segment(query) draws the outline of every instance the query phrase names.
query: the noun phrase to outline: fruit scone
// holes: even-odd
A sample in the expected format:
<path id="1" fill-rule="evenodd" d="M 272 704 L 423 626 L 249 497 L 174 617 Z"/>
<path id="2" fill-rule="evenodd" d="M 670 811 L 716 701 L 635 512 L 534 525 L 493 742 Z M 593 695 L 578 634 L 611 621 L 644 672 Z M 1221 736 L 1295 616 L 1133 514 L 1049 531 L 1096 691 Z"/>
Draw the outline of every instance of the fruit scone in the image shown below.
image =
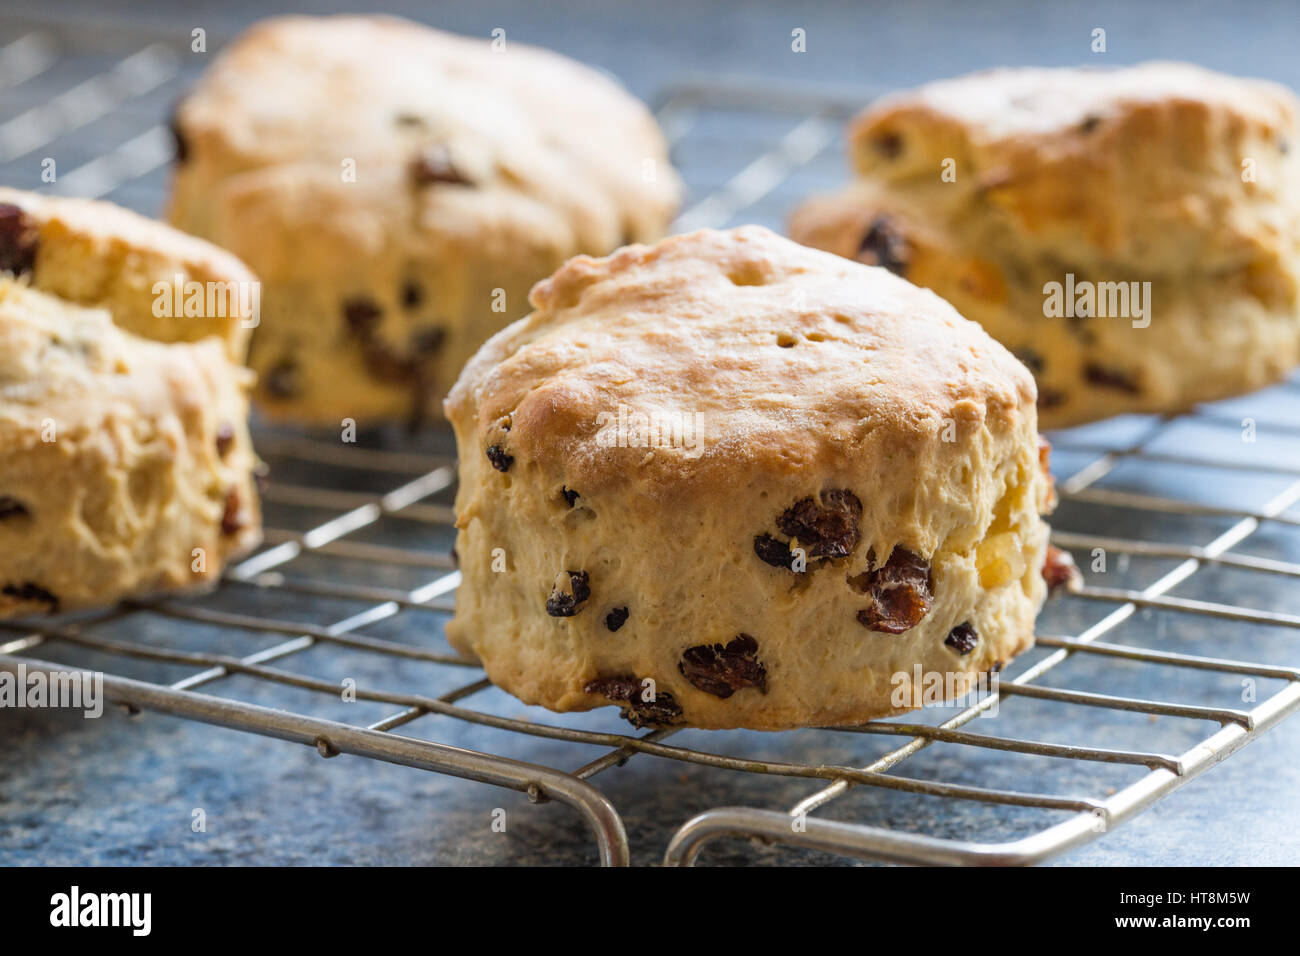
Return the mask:
<path id="1" fill-rule="evenodd" d="M 883 99 L 863 112 L 849 129 L 857 180 L 837 194 L 812 198 L 792 214 L 790 234 L 800 242 L 888 269 L 937 292 L 1018 355 L 1038 378 L 1040 423 L 1055 428 L 1126 412 L 1172 412 L 1271 383 L 1300 361 L 1300 152 L 1296 148 L 1300 105 L 1289 91 L 1271 83 L 1225 76 L 1185 64 L 1153 63 L 1116 70 L 1034 69 L 996 70 L 932 84 Z"/>
<path id="2" fill-rule="evenodd" d="M 214 583 L 226 561 L 254 546 L 260 535 L 259 507 L 252 474 L 257 463 L 246 430 L 247 398 L 253 374 L 231 359 L 243 352 L 246 314 L 189 309 L 189 315 L 167 315 L 177 282 L 198 282 L 201 289 L 253 281 L 241 263 L 207 244 L 108 204 L 43 198 L 0 189 L 0 617 L 73 609 L 158 590 Z"/>
<path id="3" fill-rule="evenodd" d="M 492 338 L 468 365 L 445 402 L 461 456 L 456 545 L 463 580 L 447 635 L 455 647 L 482 660 L 492 681 L 527 702 L 565 711 L 617 704 L 634 724 L 763 729 L 851 724 L 917 707 L 925 685 L 946 699 L 1032 644 L 1035 617 L 1044 599 L 1047 528 L 1041 517 L 1054 499 L 1037 428 L 1034 379 L 1009 352 L 938 297 L 891 274 L 795 244 L 759 227 L 691 233 L 598 259 L 578 256 L 532 290 L 533 313 Z"/>
<path id="4" fill-rule="evenodd" d="M 529 286 L 577 253 L 603 254 L 629 242 L 654 240 L 663 233 L 677 206 L 679 186 L 659 130 L 645 107 L 604 75 L 556 54 L 499 37 L 492 41 L 455 36 L 390 16 L 282 17 L 256 25 L 226 48 L 176 111 L 177 158 L 168 216 L 177 226 L 217 242 L 243 258 L 266 284 L 262 323 L 254 336 L 251 363 L 260 376 L 255 399 L 270 416 L 306 422 L 417 420 L 439 413 L 441 399 L 465 362 L 488 337 L 525 313 Z"/>

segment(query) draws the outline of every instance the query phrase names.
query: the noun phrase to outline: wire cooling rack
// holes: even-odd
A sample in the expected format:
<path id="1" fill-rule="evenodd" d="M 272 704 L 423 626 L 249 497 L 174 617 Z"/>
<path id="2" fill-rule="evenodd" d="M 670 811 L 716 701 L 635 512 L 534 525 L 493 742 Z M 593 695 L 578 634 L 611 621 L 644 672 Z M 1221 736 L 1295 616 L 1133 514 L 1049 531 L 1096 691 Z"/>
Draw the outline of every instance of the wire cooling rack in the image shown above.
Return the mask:
<path id="1" fill-rule="evenodd" d="M 1009 665 L 996 692 L 967 707 L 934 708 L 850 729 L 768 734 L 663 729 L 633 736 L 606 711 L 564 716 L 524 707 L 492 688 L 476 665 L 459 658 L 441 638 L 459 580 L 450 558 L 454 463 L 447 434 L 408 439 L 376 432 L 357 442 L 258 427 L 255 440 L 273 475 L 265 494 L 268 542 L 208 595 L 133 602 L 102 612 L 31 622 L 0 622 L 0 668 L 103 670 L 106 697 L 132 711 L 151 710 L 314 746 L 324 758 L 347 753 L 475 780 L 569 805 L 587 822 L 604 864 L 627 864 L 631 855 L 620 811 L 596 782 L 632 761 L 715 769 L 757 782 L 783 779 L 806 788 L 795 800 L 774 804 L 756 785 L 752 805 L 714 807 L 683 821 L 664 851 L 667 864 L 691 864 L 711 841 L 739 837 L 860 858 L 907 863 L 1020 864 L 1039 862 L 1107 832 L 1233 753 L 1300 707 L 1300 608 L 1294 583 L 1300 575 L 1300 379 L 1175 418 L 1127 417 L 1053 436 L 1060 498 L 1053 539 L 1076 556 L 1088 582 L 1080 593 L 1048 601 L 1037 647 Z M 182 47 L 113 33 L 86 40 L 39 27 L 9 31 L 0 52 L 0 167 L 8 184 L 106 198 L 155 212 L 171 147 L 161 120 L 189 73 Z M 710 79 L 681 85 L 664 95 L 657 110 L 693 196 L 678 229 L 756 221 L 779 227 L 793 202 L 846 176 L 839 139 L 844 119 L 873 93 Z M 588 759 L 571 769 L 522 761 L 538 738 L 570 744 Z M 457 746 L 469 724 L 501 732 L 493 753 Z M 39 178 L 45 151 L 69 164 L 52 184 Z"/>

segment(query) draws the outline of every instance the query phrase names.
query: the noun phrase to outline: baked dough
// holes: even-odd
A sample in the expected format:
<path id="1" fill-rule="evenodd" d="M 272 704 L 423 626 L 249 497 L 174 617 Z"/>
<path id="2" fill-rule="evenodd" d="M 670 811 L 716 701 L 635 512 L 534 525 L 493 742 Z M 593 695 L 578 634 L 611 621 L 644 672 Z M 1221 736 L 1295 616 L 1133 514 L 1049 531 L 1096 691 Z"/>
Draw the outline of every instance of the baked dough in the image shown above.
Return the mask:
<path id="1" fill-rule="evenodd" d="M 107 309 L 119 327 L 159 342 L 196 341 L 212 336 L 220 338 L 233 362 L 244 362 L 250 331 L 258 320 L 256 281 L 245 265 L 228 252 L 167 225 L 108 202 L 57 197 L 0 187 L 0 271 L 25 277 L 33 287 L 71 303 Z M 204 291 L 201 304 L 190 296 L 197 287 Z M 171 287 L 161 302 L 159 282 Z"/>
<path id="2" fill-rule="evenodd" d="M 679 188 L 661 135 L 647 109 L 605 76 L 566 58 L 505 39 L 504 45 L 446 34 L 397 17 L 348 17 L 283 17 L 259 23 L 228 46 L 179 107 L 175 120 L 179 148 L 168 217 L 189 232 L 212 239 L 245 259 L 265 283 L 262 322 L 255 336 L 251 363 L 260 375 L 256 401 L 272 417 L 315 423 L 420 419 L 440 409 L 440 400 L 466 360 L 492 334 L 525 313 L 527 289 L 575 253 L 603 254 L 625 243 L 660 237 L 675 211 Z"/>
<path id="3" fill-rule="evenodd" d="M 1229 77 L 1181 63 L 1153 63 L 1117 70 L 1001 69 L 931 84 L 883 99 L 863 112 L 849 128 L 856 182 L 835 195 L 813 198 L 793 214 L 789 232 L 798 241 L 892 270 L 939 293 L 1027 362 L 1039 380 L 1040 424 L 1056 428 L 1124 412 L 1172 412 L 1275 382 L 1300 361 L 1300 156 L 1296 150 L 1298 105 L 1292 93 L 1272 83 Z M 1069 289 L 1097 296 L 1072 309 Z"/>
<path id="4" fill-rule="evenodd" d="M 1040 518 L 1053 497 L 1036 428 L 1034 381 L 1014 357 L 941 299 L 886 272 L 799 246 L 758 227 L 675 236 L 652 246 L 632 245 L 603 260 L 578 256 L 532 290 L 533 313 L 492 338 L 468 365 L 445 402 L 461 456 L 456 545 L 463 577 L 448 635 L 458 650 L 479 656 L 493 682 L 527 702 L 567 712 L 618 703 L 634 724 L 773 730 L 808 725 L 848 725 L 913 708 L 923 682 L 940 675 L 950 697 L 1032 644 L 1034 619 L 1045 595 L 1046 526 Z"/>
<path id="5" fill-rule="evenodd" d="M 69 610 L 159 590 L 199 587 L 215 582 L 227 561 L 255 545 L 261 535 L 258 502 L 253 483 L 254 457 L 245 424 L 251 372 L 230 362 L 221 339 L 166 344 L 149 341 L 121 330 L 107 307 L 87 308 L 33 288 L 8 274 L 0 276 L 0 617 Z"/>

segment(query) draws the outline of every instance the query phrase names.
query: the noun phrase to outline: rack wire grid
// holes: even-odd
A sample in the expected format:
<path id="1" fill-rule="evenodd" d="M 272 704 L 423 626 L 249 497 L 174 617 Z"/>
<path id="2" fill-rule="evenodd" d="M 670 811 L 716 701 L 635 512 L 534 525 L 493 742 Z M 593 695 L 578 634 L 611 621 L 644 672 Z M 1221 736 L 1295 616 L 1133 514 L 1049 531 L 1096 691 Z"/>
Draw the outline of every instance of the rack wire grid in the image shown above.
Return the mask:
<path id="1" fill-rule="evenodd" d="M 526 707 L 492 687 L 478 668 L 445 647 L 441 631 L 460 579 L 449 556 L 455 469 L 448 435 L 399 440 L 380 432 L 348 445 L 332 437 L 257 427 L 255 441 L 273 476 L 265 492 L 266 546 L 231 569 L 213 593 L 126 603 L 109 611 L 0 625 L 0 668 L 103 670 L 105 697 L 132 712 L 155 711 L 314 746 L 325 757 L 346 753 L 462 777 L 567 804 L 586 820 L 603 864 L 627 864 L 631 854 L 620 811 L 596 784 L 632 761 L 657 764 L 649 780 L 665 779 L 670 765 L 742 775 L 755 791 L 748 805 L 709 807 L 706 778 L 691 776 L 695 804 L 707 809 L 683 820 L 663 854 L 667 865 L 692 864 L 711 841 L 735 837 L 871 860 L 935 864 L 1031 864 L 1098 837 L 1223 760 L 1300 708 L 1299 608 L 1282 608 L 1300 574 L 1300 380 L 1173 418 L 1129 417 L 1053 435 L 1059 494 L 1053 541 L 1075 554 L 1087 580 L 1081 592 L 1048 601 L 1037 646 L 1005 670 L 997 692 L 965 707 L 936 707 L 847 729 L 768 734 L 662 729 L 633 736 L 608 710 L 562 716 Z M 0 56 L 0 158 L 5 182 L 157 209 L 172 146 L 160 119 L 200 65 L 187 65 L 183 43 L 100 30 L 93 36 L 10 21 Z M 840 144 L 843 123 L 874 91 L 764 86 L 752 81 L 708 79 L 679 85 L 661 96 L 657 111 L 692 194 L 678 229 L 756 221 L 779 227 L 793 202 L 848 175 Z M 451 745 L 466 724 L 500 731 L 494 753 Z M 529 763 L 542 738 L 576 755 L 568 766 Z M 42 188 L 39 159 L 47 153 L 73 168 Z M 350 704 L 339 691 L 350 680 L 357 686 Z M 775 799 L 761 784 L 780 781 Z"/>

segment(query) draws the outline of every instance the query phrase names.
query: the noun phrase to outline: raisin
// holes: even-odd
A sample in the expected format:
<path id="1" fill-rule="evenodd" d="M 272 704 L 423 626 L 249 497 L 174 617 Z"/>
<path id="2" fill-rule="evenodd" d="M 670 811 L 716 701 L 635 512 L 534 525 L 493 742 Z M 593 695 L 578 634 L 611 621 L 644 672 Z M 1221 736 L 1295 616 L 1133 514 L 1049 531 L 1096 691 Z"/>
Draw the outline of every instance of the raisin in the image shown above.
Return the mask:
<path id="1" fill-rule="evenodd" d="M 19 206 L 8 203 L 0 203 L 0 272 L 10 272 L 16 275 L 30 274 L 34 267 L 39 236 L 37 224 Z"/>
<path id="2" fill-rule="evenodd" d="M 682 714 L 682 709 L 669 692 L 657 692 L 653 701 L 644 701 L 641 681 L 633 676 L 615 676 L 617 677 L 598 678 L 587 683 L 584 688 L 585 692 L 599 694 L 613 701 L 625 704 L 624 717 L 636 727 L 673 724 Z"/>
<path id="3" fill-rule="evenodd" d="M 921 557 L 901 546 L 895 546 L 885 566 L 848 578 L 848 583 L 855 589 L 870 596 L 873 604 L 857 613 L 859 623 L 872 630 L 899 635 L 914 626 L 929 612 L 933 598 L 933 586 L 928 563 Z"/>
<path id="4" fill-rule="evenodd" d="M 577 499 L 581 496 L 578 492 L 568 488 L 566 486 L 562 486 L 561 491 L 562 496 L 570 508 L 574 507 Z"/>
<path id="5" fill-rule="evenodd" d="M 738 690 L 754 686 L 765 694 L 767 688 L 765 667 L 757 660 L 758 644 L 752 636 L 742 633 L 725 645 L 718 644 L 697 646 L 686 649 L 678 666 L 681 675 L 696 688 L 725 700 Z"/>
<path id="6" fill-rule="evenodd" d="M 1101 122 L 1101 117 L 1094 114 L 1090 114 L 1085 116 L 1078 126 L 1079 132 L 1085 135 L 1089 134 L 1096 130 Z"/>
<path id="7" fill-rule="evenodd" d="M 1072 555 L 1060 548 L 1049 545 L 1042 571 L 1042 575 L 1048 586 L 1049 592 L 1055 592 L 1062 589 L 1073 590 L 1078 587 L 1082 579 Z"/>
<path id="8" fill-rule="evenodd" d="M 963 622 L 952 629 L 944 641 L 945 645 L 953 649 L 960 655 L 968 655 L 978 644 L 978 635 L 974 627 L 968 622 Z"/>
<path id="9" fill-rule="evenodd" d="M 220 457 L 224 458 L 230 450 L 234 442 L 235 434 L 233 427 L 229 422 L 222 422 L 217 428 L 215 440 L 217 453 Z"/>
<path id="10" fill-rule="evenodd" d="M 167 121 L 167 127 L 172 138 L 174 149 L 174 158 L 176 163 L 182 164 L 188 161 L 190 154 L 188 141 L 181 127 L 178 114 L 178 108 L 174 108 Z"/>
<path id="11" fill-rule="evenodd" d="M 471 181 L 458 170 L 447 147 L 441 143 L 426 147 L 410 163 L 410 174 L 413 181 L 418 187 L 439 183 L 462 185 L 472 185 Z"/>
<path id="12" fill-rule="evenodd" d="M 626 622 L 629 616 L 629 609 L 626 607 L 619 607 L 611 610 L 605 617 L 605 624 L 608 630 L 612 632 L 618 631 Z"/>
<path id="13" fill-rule="evenodd" d="M 493 467 L 497 470 L 504 473 L 509 470 L 514 461 L 514 457 L 506 453 L 504 449 L 499 445 L 489 445 L 486 450 L 486 455 Z"/>
<path id="14" fill-rule="evenodd" d="M 562 588 L 560 580 L 556 583 L 546 601 L 545 607 L 548 614 L 554 617 L 572 617 L 581 609 L 581 605 L 590 597 L 589 574 L 584 571 L 564 571 L 561 576 L 568 575 L 568 589 Z"/>
<path id="15" fill-rule="evenodd" d="M 764 562 L 774 567 L 779 567 L 788 570 L 792 570 L 793 555 L 788 545 L 766 534 L 761 534 L 754 537 L 754 552 Z"/>
<path id="16" fill-rule="evenodd" d="M 299 370 L 298 363 L 293 358 L 286 357 L 281 359 L 268 370 L 264 379 L 265 390 L 273 397 L 281 399 L 289 399 L 295 397 L 300 393 Z"/>
<path id="17" fill-rule="evenodd" d="M 1095 362 L 1089 362 L 1085 365 L 1084 372 L 1085 378 L 1089 383 L 1100 387 L 1116 389 L 1134 395 L 1139 395 L 1142 391 L 1141 386 L 1130 376 L 1125 372 L 1104 366 Z"/>
<path id="18" fill-rule="evenodd" d="M 11 496 L 4 495 L 0 495 L 0 521 L 16 517 L 27 516 L 31 515 L 28 509 L 21 501 Z"/>
<path id="19" fill-rule="evenodd" d="M 239 493 L 236 488 L 231 488 L 226 494 L 221 522 L 221 530 L 224 535 L 229 536 L 236 534 L 245 527 L 245 519 L 242 511 Z"/>
<path id="20" fill-rule="evenodd" d="M 1059 407 L 1063 405 L 1067 402 L 1067 396 L 1062 392 L 1058 390 L 1046 388 L 1040 388 L 1038 392 L 1037 407 L 1041 410 L 1047 410 Z"/>
<path id="21" fill-rule="evenodd" d="M 40 602 L 46 605 L 50 613 L 55 613 L 59 610 L 60 602 L 58 598 L 47 590 L 31 582 L 25 582 L 21 585 L 5 585 L 0 591 L 4 595 L 22 603 Z"/>
<path id="22" fill-rule="evenodd" d="M 424 297 L 423 289 L 419 284 L 413 281 L 408 281 L 402 286 L 401 296 L 401 300 L 404 307 L 408 309 L 416 309 L 422 304 Z"/>
<path id="23" fill-rule="evenodd" d="M 440 352 L 446 340 L 446 330 L 439 326 L 425 326 L 414 331 L 411 337 L 411 345 L 413 353 L 417 356 L 429 356 Z"/>
<path id="24" fill-rule="evenodd" d="M 860 533 L 859 526 L 862 513 L 861 501 L 851 492 L 840 488 L 821 492 L 821 505 L 817 504 L 811 497 L 801 500 L 777 517 L 777 525 L 780 531 L 807 547 L 809 558 L 841 558 L 850 554 L 857 545 Z"/>
<path id="25" fill-rule="evenodd" d="M 887 216 L 878 216 L 871 224 L 858 249 L 857 258 L 867 264 L 879 266 L 899 276 L 905 276 L 909 258 L 909 250 L 907 240 Z"/>
<path id="26" fill-rule="evenodd" d="M 1040 353 L 1032 349 L 1025 347 L 1012 349 L 1013 355 L 1035 376 L 1041 375 L 1045 366 L 1044 360 Z"/>
<path id="27" fill-rule="evenodd" d="M 363 296 L 359 296 L 343 301 L 342 308 L 344 318 L 350 332 L 354 335 L 364 338 L 372 334 L 382 317 L 382 309 L 372 300 Z"/>
<path id="28" fill-rule="evenodd" d="M 876 136 L 872 139 L 871 144 L 875 151 L 888 160 L 893 160 L 901 154 L 903 147 L 902 137 L 898 133 L 890 132 Z"/>

